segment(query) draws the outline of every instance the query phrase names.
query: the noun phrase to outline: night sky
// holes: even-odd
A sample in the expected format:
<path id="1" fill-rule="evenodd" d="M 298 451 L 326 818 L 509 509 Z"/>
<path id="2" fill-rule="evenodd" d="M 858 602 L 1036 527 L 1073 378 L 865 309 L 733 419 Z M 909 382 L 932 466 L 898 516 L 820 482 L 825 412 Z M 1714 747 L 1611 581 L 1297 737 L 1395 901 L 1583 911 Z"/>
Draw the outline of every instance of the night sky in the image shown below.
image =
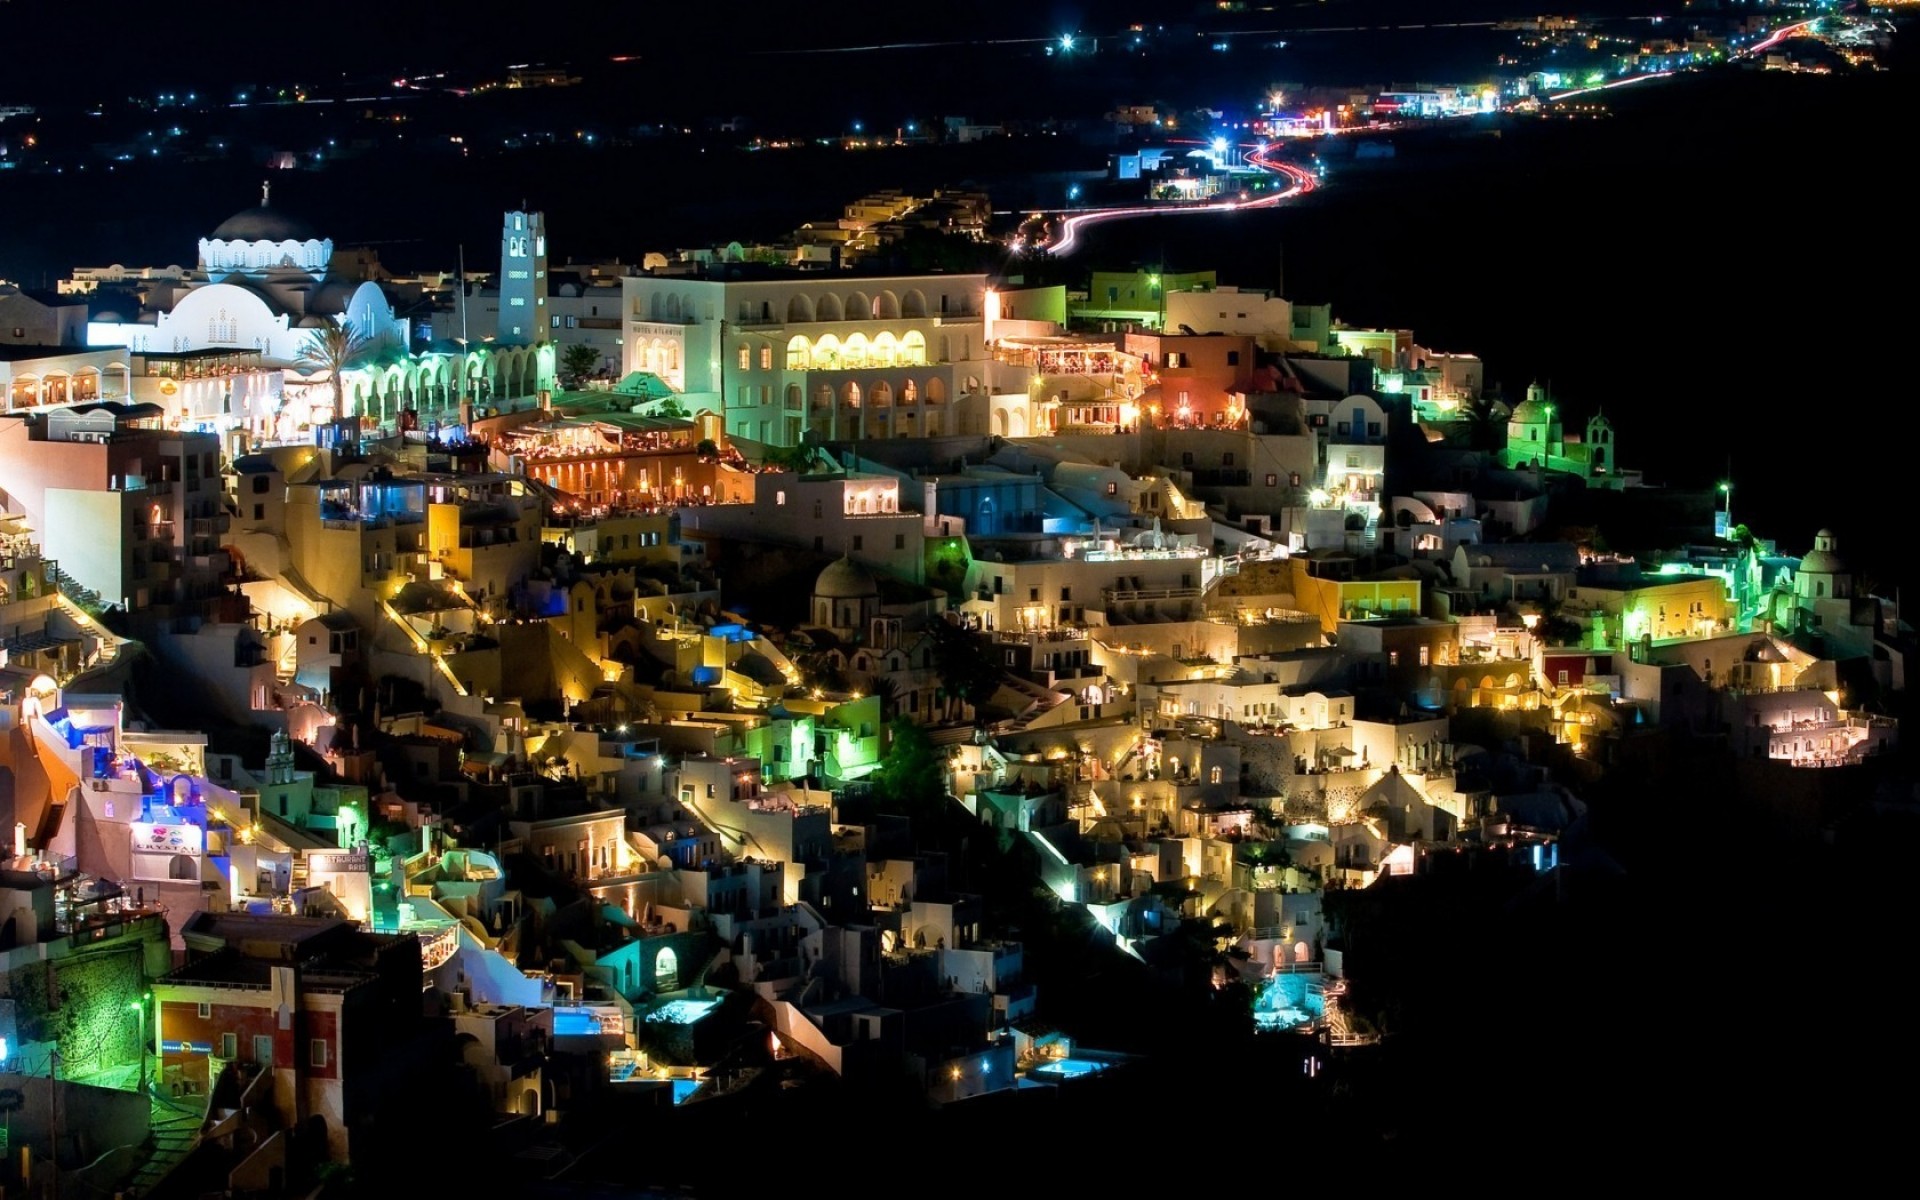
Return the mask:
<path id="1" fill-rule="evenodd" d="M 888 0 L 836 0 L 831 20 L 765 17 L 762 21 L 722 18 L 718 9 L 620 2 L 571 6 L 557 20 L 536 6 L 523 6 L 526 19 L 516 24 L 493 16 L 502 8 L 439 0 L 388 5 L 266 6 L 241 0 L 196 0 L 167 6 L 132 0 L 99 0 L 84 7 L 87 28 L 112 34 L 113 62 L 91 55 L 10 53 L 0 103 L 49 98 L 45 92 L 81 89 L 88 95 L 114 82 L 143 92 L 161 84 L 207 86 L 301 73 L 364 75 L 474 69 L 527 60 L 590 60 L 611 54 L 710 55 L 718 65 L 737 52 L 953 39 L 1049 36 L 1068 31 L 1102 34 L 1136 21 L 1214 29 L 1481 19 L 1536 11 L 1534 0 L 1328 0 L 1248 6 L 1265 10 L 1224 17 L 1210 4 L 1176 0 L 1037 0 L 974 0 L 933 20 L 908 17 Z M 59 0 L 0 0 L 0 44 L 16 48 L 43 39 L 64 47 L 74 37 L 78 9 Z M 1584 0 L 1582 13 L 1637 13 L 1679 8 L 1643 0 Z"/>

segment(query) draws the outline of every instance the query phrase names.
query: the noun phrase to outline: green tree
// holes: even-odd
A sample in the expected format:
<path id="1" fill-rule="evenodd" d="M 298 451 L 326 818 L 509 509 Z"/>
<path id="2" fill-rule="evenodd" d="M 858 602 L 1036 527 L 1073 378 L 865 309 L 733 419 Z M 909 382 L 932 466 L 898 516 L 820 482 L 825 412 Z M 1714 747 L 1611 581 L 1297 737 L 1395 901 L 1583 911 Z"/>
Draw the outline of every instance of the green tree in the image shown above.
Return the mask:
<path id="1" fill-rule="evenodd" d="M 601 355 L 594 347 L 584 344 L 574 344 L 566 347 L 561 354 L 560 373 L 564 386 L 570 390 L 580 390 L 588 379 L 598 370 Z"/>
<path id="2" fill-rule="evenodd" d="M 720 452 L 716 443 L 711 439 L 701 439 L 696 447 L 696 456 L 703 461 L 714 461 L 720 457 Z"/>
<path id="3" fill-rule="evenodd" d="M 991 698 L 1000 685 L 1003 672 L 993 659 L 985 636 L 947 621 L 934 621 L 928 627 L 933 640 L 933 660 L 949 691 L 977 709 Z"/>
<path id="4" fill-rule="evenodd" d="M 911 815 L 931 811 L 944 800 L 947 792 L 945 765 L 924 728 L 908 718 L 896 716 L 889 724 L 889 749 L 881 765 L 873 774 L 873 779 L 892 809 Z"/>
<path id="5" fill-rule="evenodd" d="M 689 414 L 685 407 L 673 396 L 667 396 L 656 412 L 657 416 L 676 418 L 686 418 Z"/>
<path id="6" fill-rule="evenodd" d="M 328 374 L 333 400 L 333 408 L 336 416 L 344 415 L 342 374 L 371 347 L 368 338 L 344 323 L 330 323 L 310 331 L 308 339 L 296 356 L 296 364 L 309 372 L 324 371 Z"/>
<path id="7" fill-rule="evenodd" d="M 798 474 L 808 474 L 818 469 L 825 457 L 818 445 L 808 442 L 790 447 L 772 447 L 767 450 L 763 461 L 765 465 L 788 470 Z"/>

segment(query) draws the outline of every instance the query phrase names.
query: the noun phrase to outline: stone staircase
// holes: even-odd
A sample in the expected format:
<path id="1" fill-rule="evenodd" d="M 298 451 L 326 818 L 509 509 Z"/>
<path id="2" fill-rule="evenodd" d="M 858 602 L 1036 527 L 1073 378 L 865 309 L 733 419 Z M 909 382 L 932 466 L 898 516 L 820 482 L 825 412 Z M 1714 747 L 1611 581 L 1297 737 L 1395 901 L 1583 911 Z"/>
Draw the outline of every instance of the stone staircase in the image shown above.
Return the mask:
<path id="1" fill-rule="evenodd" d="M 123 1188 L 127 1195 L 136 1197 L 146 1195 L 159 1185 L 171 1171 L 197 1147 L 205 1115 L 204 1110 L 189 1103 L 161 1095 L 157 1089 L 150 1088 L 150 1155 Z"/>

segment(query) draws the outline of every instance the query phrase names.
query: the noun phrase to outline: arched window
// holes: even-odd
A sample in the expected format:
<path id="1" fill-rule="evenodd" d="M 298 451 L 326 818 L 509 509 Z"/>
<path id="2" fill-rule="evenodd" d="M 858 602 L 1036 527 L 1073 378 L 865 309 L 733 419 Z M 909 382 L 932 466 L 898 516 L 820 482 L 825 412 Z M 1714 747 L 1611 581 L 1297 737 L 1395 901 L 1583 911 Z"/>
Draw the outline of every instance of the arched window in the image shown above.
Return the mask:
<path id="1" fill-rule="evenodd" d="M 868 358 L 868 341 L 864 334 L 854 333 L 846 340 L 842 354 L 842 365 L 848 368 L 863 368 L 869 365 Z"/>
<path id="2" fill-rule="evenodd" d="M 738 369 L 747 371 L 751 366 L 751 348 L 748 343 L 743 342 L 738 345 L 737 353 Z"/>
<path id="3" fill-rule="evenodd" d="M 925 337 L 918 330 L 906 332 L 900 341 L 899 362 L 904 365 L 925 365 L 927 361 Z"/>
<path id="4" fill-rule="evenodd" d="M 811 359 L 809 343 L 805 337 L 796 335 L 788 342 L 785 364 L 787 370 L 803 370 L 808 369 Z"/>
<path id="5" fill-rule="evenodd" d="M 664 992 L 677 990 L 680 985 L 676 954 L 670 946 L 660 949 L 656 957 L 654 968 L 654 992 Z"/>
<path id="6" fill-rule="evenodd" d="M 895 365 L 899 348 L 894 335 L 889 332 L 881 332 L 874 337 L 868 356 L 871 365 L 877 367 L 890 367 Z"/>
<path id="7" fill-rule="evenodd" d="M 820 337 L 812 346 L 812 368 L 817 369 L 838 369 L 841 364 L 841 347 L 838 339 L 831 334 Z"/>
<path id="8" fill-rule="evenodd" d="M 905 405 L 911 405 L 916 403 L 918 399 L 918 390 L 915 381 L 910 379 L 904 382 L 900 395 L 900 404 Z"/>
<path id="9" fill-rule="evenodd" d="M 861 392 L 857 383 L 850 381 L 843 387 L 843 400 L 850 407 L 858 409 L 861 405 Z"/>

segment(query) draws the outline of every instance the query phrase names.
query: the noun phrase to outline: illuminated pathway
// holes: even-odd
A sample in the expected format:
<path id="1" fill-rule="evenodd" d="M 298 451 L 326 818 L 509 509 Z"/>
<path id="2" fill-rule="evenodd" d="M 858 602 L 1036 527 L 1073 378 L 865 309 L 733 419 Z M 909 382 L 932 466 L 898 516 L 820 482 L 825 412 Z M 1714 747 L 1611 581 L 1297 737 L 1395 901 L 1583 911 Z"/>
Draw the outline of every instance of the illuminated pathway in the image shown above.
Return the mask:
<path id="1" fill-rule="evenodd" d="M 1116 220 L 1155 216 L 1170 216 L 1230 212 L 1274 207 L 1287 200 L 1314 190 L 1319 184 L 1313 173 L 1304 168 L 1269 158 L 1262 149 L 1248 152 L 1246 161 L 1257 168 L 1289 179 L 1292 186 L 1273 194 L 1248 199 L 1200 203 L 1143 205 L 1078 212 L 1063 218 L 1057 239 L 1044 247 L 1051 255 L 1063 257 L 1077 250 L 1080 231 L 1087 226 Z"/>

